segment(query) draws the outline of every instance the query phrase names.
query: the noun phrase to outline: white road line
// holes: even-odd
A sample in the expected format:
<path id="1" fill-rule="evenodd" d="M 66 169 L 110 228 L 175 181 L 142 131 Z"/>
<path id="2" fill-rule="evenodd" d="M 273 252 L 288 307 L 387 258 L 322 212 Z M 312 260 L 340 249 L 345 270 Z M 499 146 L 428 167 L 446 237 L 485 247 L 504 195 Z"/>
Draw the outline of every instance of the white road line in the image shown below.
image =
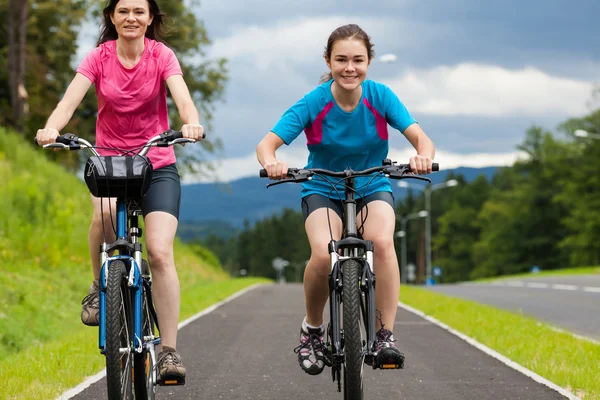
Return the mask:
<path id="1" fill-rule="evenodd" d="M 578 287 L 574 285 L 557 284 L 553 284 L 552 287 L 554 289 L 561 290 L 574 291 L 578 290 Z"/>
<path id="2" fill-rule="evenodd" d="M 518 364 L 506 357 L 491 349 L 472 338 L 467 336 L 436 319 L 428 315 L 401 302 L 397 304 L 402 308 L 410 312 L 427 320 L 463 340 L 492 357 L 498 360 L 506 365 L 527 376 L 539 383 L 544 385 L 558 392 L 570 400 L 583 400 L 565 389 L 544 378 L 532 371 Z"/>
<path id="3" fill-rule="evenodd" d="M 219 307 L 231 301 L 256 288 L 264 284 L 256 284 L 246 288 L 211 306 L 178 324 L 178 329 L 182 328 L 201 317 L 210 313 Z M 88 378 L 83 382 L 75 387 L 65 392 L 58 397 L 57 400 L 66 400 L 75 396 L 106 376 L 106 371 L 105 369 L 94 375 Z"/>
<path id="4" fill-rule="evenodd" d="M 549 286 L 549 284 L 543 283 L 529 283 L 528 282 L 527 287 L 536 288 L 548 288 Z"/>
<path id="5" fill-rule="evenodd" d="M 600 293 L 600 287 L 583 287 L 574 285 L 564 284 L 553 284 L 538 282 L 509 281 L 508 281 L 496 281 L 489 283 L 478 283 L 468 282 L 461 284 L 468 286 L 478 286 L 487 285 L 509 287 L 522 287 L 540 289 L 548 289 L 570 291 L 581 291 L 589 293 Z"/>

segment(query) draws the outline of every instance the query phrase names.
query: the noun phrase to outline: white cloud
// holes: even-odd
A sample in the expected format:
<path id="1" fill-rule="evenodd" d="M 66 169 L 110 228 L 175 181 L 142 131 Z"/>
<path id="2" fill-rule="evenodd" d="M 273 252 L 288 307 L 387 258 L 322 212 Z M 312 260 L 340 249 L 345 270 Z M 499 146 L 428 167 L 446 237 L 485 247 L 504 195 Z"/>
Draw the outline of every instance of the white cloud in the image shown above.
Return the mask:
<path id="1" fill-rule="evenodd" d="M 324 63 L 322 56 L 329 36 L 333 30 L 340 26 L 350 23 L 357 24 L 369 34 L 376 49 L 385 49 L 387 44 L 392 44 L 401 51 L 431 41 L 436 37 L 449 33 L 452 28 L 448 26 L 432 27 L 425 24 L 386 16 L 381 18 L 341 16 L 331 16 L 327 17 L 300 17 L 293 19 L 282 19 L 270 25 L 248 25 L 233 27 L 231 35 L 214 39 L 208 58 L 224 57 L 230 60 L 243 60 L 247 65 L 268 70 L 272 65 L 283 63 L 289 66 L 304 66 L 317 63 Z"/>
<path id="2" fill-rule="evenodd" d="M 531 67 L 515 70 L 506 69 L 498 66 L 469 63 L 462 63 L 454 66 L 441 66 L 429 69 L 409 69 L 397 78 L 384 82 L 394 90 L 411 111 L 425 114 L 451 116 L 457 115 L 494 117 L 503 116 L 579 115 L 586 112 L 586 102 L 590 97 L 593 85 L 591 82 L 552 76 L 538 69 Z"/>
<path id="3" fill-rule="evenodd" d="M 524 158 L 525 154 L 520 152 L 502 153 L 483 153 L 461 154 L 438 150 L 434 161 L 439 163 L 442 170 L 453 169 L 459 167 L 473 167 L 478 168 L 492 166 L 510 166 L 518 159 Z M 260 166 L 254 153 L 247 156 L 222 160 L 216 166 L 216 174 L 220 182 L 227 182 L 246 177 L 258 177 Z M 283 148 L 277 151 L 278 159 L 286 162 L 291 167 L 302 167 L 306 165 L 308 150 L 304 148 Z M 411 156 L 416 153 L 412 148 L 400 149 L 390 149 L 389 158 L 400 163 L 408 163 Z M 215 182 L 215 178 L 205 177 L 195 177 L 188 174 L 183 179 L 183 184 Z"/>

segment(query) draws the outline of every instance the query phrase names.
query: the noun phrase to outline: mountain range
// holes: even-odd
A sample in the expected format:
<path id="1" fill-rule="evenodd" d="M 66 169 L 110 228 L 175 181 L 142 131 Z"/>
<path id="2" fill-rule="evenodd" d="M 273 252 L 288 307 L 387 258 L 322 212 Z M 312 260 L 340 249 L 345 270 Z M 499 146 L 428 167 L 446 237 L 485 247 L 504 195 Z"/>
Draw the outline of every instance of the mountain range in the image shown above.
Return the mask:
<path id="1" fill-rule="evenodd" d="M 222 236 L 229 236 L 232 232 L 242 228 L 245 219 L 251 223 L 272 215 L 287 207 L 300 211 L 300 197 L 301 185 L 292 183 L 275 186 L 267 189 L 268 180 L 257 177 L 248 177 L 225 183 L 203 183 L 182 185 L 182 193 L 179 235 L 183 237 L 190 236 L 191 230 L 195 232 L 194 236 L 207 234 L 216 231 Z M 489 180 L 494 174 L 498 167 L 473 168 L 465 167 L 460 167 L 455 169 L 443 170 L 429 175 L 433 184 L 445 182 L 448 174 L 462 175 L 468 183 L 483 174 Z M 397 200 L 404 197 L 409 189 L 399 187 L 392 181 L 393 194 Z M 419 181 L 413 181 L 418 185 Z"/>

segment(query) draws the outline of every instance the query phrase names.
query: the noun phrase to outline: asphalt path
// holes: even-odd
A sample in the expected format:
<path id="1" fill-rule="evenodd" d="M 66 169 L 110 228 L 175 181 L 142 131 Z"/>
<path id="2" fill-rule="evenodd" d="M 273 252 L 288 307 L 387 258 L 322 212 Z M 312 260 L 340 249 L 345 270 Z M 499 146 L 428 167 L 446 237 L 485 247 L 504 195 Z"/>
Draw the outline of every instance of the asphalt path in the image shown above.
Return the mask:
<path id="1" fill-rule="evenodd" d="M 318 376 L 310 376 L 301 371 L 292 349 L 297 345 L 300 325 L 304 312 L 303 287 L 297 284 L 260 286 L 204 315 L 180 330 L 178 347 L 188 372 L 186 385 L 178 387 L 158 387 L 156 399 L 259 399 L 263 400 L 328 399 L 343 399 L 331 379 L 330 368 Z M 566 399 L 558 391 L 539 383 L 472 346 L 462 339 L 410 312 L 399 308 L 394 330 L 399 348 L 406 354 L 406 369 L 389 371 L 365 369 L 365 399 L 496 400 Z M 105 380 L 101 379 L 73 398 L 89 400 L 106 399 Z"/>
<path id="2" fill-rule="evenodd" d="M 532 276 L 524 278 L 514 278 L 491 282 L 435 285 L 428 287 L 430 290 L 470 300 L 515 312 L 521 312 L 526 315 L 537 318 L 557 327 L 600 342 L 600 278 L 600 274 L 580 275 L 541 277 Z"/>

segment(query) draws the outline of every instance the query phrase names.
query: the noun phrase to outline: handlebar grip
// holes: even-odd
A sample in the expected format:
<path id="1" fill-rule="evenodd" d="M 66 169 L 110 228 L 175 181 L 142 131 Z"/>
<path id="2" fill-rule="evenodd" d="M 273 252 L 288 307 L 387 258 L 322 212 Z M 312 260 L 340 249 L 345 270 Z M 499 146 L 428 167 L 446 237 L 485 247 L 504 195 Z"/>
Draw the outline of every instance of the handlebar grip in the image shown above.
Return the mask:
<path id="1" fill-rule="evenodd" d="M 266 169 L 262 169 L 259 171 L 259 175 L 261 178 L 265 178 L 268 177 L 268 173 L 267 173 Z"/>
<path id="2" fill-rule="evenodd" d="M 183 135 L 181 131 L 171 130 L 169 130 L 164 133 L 165 137 L 164 137 L 166 141 L 170 142 L 178 139 L 182 139 Z M 203 132 L 202 139 L 206 138 L 206 134 L 207 133 Z"/>
<path id="3" fill-rule="evenodd" d="M 432 166 L 432 171 L 434 172 L 438 172 L 439 170 L 439 163 L 433 163 Z"/>

